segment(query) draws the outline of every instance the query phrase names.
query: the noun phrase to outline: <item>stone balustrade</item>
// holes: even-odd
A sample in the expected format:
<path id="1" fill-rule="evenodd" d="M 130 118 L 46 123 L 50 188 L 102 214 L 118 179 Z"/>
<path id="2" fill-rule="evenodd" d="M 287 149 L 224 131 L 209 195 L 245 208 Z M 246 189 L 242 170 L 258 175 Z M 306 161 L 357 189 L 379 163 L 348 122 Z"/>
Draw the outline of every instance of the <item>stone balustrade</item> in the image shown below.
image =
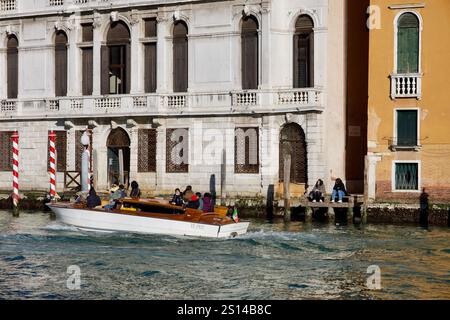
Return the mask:
<path id="1" fill-rule="evenodd" d="M 422 74 L 391 74 L 391 99 L 404 98 L 414 98 L 421 99 L 422 78 Z"/>
<path id="2" fill-rule="evenodd" d="M 195 2 L 196 0 L 191 1 L 187 0 L 166 1 L 158 0 L 137 0 L 133 1 L 125 0 L 32 0 L 34 1 L 28 0 L 23 1 L 15 0 L 0 0 L 0 15 L 14 14 L 15 15 L 25 14 L 52 13 L 64 11 L 70 12 L 88 10 L 120 7 L 127 6 L 139 6 L 153 4 L 172 2 Z"/>
<path id="3" fill-rule="evenodd" d="M 0 119 L 40 118 L 45 117 L 54 118 L 75 117 L 87 117 L 92 116 L 101 117 L 131 115 L 141 115 L 162 116 L 183 114 L 187 116 L 192 115 L 223 115 L 232 113 L 236 114 L 261 113 L 276 113 L 306 111 L 323 111 L 322 91 L 317 89 L 292 89 L 288 90 L 260 90 L 208 93 L 182 93 L 160 94 L 124 95 L 94 96 L 68 97 L 41 99 L 24 99 L 0 100 Z"/>

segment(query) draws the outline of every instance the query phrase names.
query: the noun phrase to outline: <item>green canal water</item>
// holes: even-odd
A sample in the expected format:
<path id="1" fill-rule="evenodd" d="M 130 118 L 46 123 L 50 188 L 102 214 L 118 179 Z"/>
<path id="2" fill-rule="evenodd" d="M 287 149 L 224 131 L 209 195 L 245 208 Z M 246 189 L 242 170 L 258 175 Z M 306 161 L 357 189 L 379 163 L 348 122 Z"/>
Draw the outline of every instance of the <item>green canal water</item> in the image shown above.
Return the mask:
<path id="1" fill-rule="evenodd" d="M 107 234 L 82 232 L 53 220 L 47 212 L 24 213 L 18 218 L 13 218 L 9 212 L 0 211 L 0 299 L 450 299 L 450 229 L 437 227 L 426 229 L 414 226 L 374 225 L 354 226 L 341 226 L 295 222 L 288 224 L 281 222 L 270 223 L 263 220 L 251 220 L 249 233 L 238 238 L 226 240 L 213 240 L 155 235 L 139 235 L 120 233 Z M 368 266 L 377 265 L 381 273 L 381 290 L 370 290 L 367 286 Z M 80 288 L 73 287 L 73 266 L 79 269 Z"/>

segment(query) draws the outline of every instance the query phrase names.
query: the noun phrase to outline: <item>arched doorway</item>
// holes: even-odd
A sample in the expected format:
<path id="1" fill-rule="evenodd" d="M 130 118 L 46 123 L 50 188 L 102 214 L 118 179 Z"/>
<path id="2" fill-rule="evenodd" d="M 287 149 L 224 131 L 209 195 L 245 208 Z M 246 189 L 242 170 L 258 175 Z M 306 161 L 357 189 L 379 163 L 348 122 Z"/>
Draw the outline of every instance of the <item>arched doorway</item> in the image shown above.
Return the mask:
<path id="1" fill-rule="evenodd" d="M 291 156 L 290 183 L 295 185 L 289 189 L 295 194 L 304 192 L 307 184 L 307 151 L 304 130 L 297 124 L 291 123 L 284 126 L 280 133 L 279 156 L 279 177 L 280 183 L 284 181 L 284 154 L 290 154 Z"/>
<path id="2" fill-rule="evenodd" d="M 130 158 L 130 139 L 127 133 L 124 129 L 120 128 L 116 128 L 111 131 L 107 139 L 107 147 L 108 151 L 107 155 L 108 161 L 107 165 L 108 171 L 108 185 L 117 184 L 123 184 L 128 188 L 129 180 Z"/>

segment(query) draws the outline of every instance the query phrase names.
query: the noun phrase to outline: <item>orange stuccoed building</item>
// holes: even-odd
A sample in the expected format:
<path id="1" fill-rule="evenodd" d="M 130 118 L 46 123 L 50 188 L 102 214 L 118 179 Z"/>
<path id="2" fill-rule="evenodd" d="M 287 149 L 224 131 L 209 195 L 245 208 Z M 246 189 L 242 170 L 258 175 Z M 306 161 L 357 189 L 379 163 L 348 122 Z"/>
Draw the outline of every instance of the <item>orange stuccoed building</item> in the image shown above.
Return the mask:
<path id="1" fill-rule="evenodd" d="M 441 203 L 450 202 L 450 113 L 448 76 L 450 72 L 450 38 L 447 33 L 450 28 L 450 0 L 423 0 L 419 1 L 403 0 L 371 0 L 367 9 L 368 57 L 367 156 L 365 162 L 365 193 L 370 201 L 417 201 L 424 189 L 432 202 Z"/>

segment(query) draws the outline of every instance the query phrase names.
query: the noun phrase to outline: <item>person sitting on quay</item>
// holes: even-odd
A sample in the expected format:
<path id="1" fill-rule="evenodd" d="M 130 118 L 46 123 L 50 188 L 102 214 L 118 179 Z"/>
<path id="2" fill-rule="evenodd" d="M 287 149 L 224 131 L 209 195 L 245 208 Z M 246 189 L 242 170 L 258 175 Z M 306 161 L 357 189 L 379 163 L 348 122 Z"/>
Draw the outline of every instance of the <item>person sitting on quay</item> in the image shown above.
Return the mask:
<path id="1" fill-rule="evenodd" d="M 343 202 L 343 198 L 348 195 L 344 184 L 342 180 L 343 179 L 337 178 L 335 184 L 333 188 L 331 199 L 331 202 L 335 202 L 336 196 L 338 197 L 338 202 L 341 203 Z"/>
<path id="2" fill-rule="evenodd" d="M 97 194 L 93 186 L 92 185 L 89 191 L 89 194 L 87 198 L 87 207 L 90 208 L 94 208 L 98 206 L 101 206 L 101 200 L 99 196 Z"/>
<path id="3" fill-rule="evenodd" d="M 208 213 L 213 211 L 213 206 L 212 197 L 210 193 L 205 193 L 203 197 L 203 209 L 202 207 L 203 212 Z"/>
<path id="4" fill-rule="evenodd" d="M 170 203 L 177 206 L 183 206 L 183 201 L 181 193 L 181 191 L 178 187 L 177 189 L 176 187 L 175 192 Z"/>
<path id="5" fill-rule="evenodd" d="M 191 198 L 187 203 L 186 207 L 189 208 L 194 209 L 198 209 L 199 205 L 199 200 L 197 196 L 198 195 L 193 194 Z"/>
<path id="6" fill-rule="evenodd" d="M 196 192 L 196 195 L 198 199 L 199 203 L 199 205 L 197 209 L 199 210 L 203 210 L 204 202 L 203 204 L 202 194 L 200 192 Z"/>
<path id="7" fill-rule="evenodd" d="M 319 202 L 323 202 L 324 200 L 324 196 L 326 192 L 324 182 L 320 179 L 319 178 L 309 195 L 308 199 L 314 203 Z"/>
<path id="8" fill-rule="evenodd" d="M 133 198 L 140 198 L 141 194 L 138 183 L 136 181 L 132 181 L 131 183 L 131 187 L 132 189 L 130 193 L 130 197 Z"/>

